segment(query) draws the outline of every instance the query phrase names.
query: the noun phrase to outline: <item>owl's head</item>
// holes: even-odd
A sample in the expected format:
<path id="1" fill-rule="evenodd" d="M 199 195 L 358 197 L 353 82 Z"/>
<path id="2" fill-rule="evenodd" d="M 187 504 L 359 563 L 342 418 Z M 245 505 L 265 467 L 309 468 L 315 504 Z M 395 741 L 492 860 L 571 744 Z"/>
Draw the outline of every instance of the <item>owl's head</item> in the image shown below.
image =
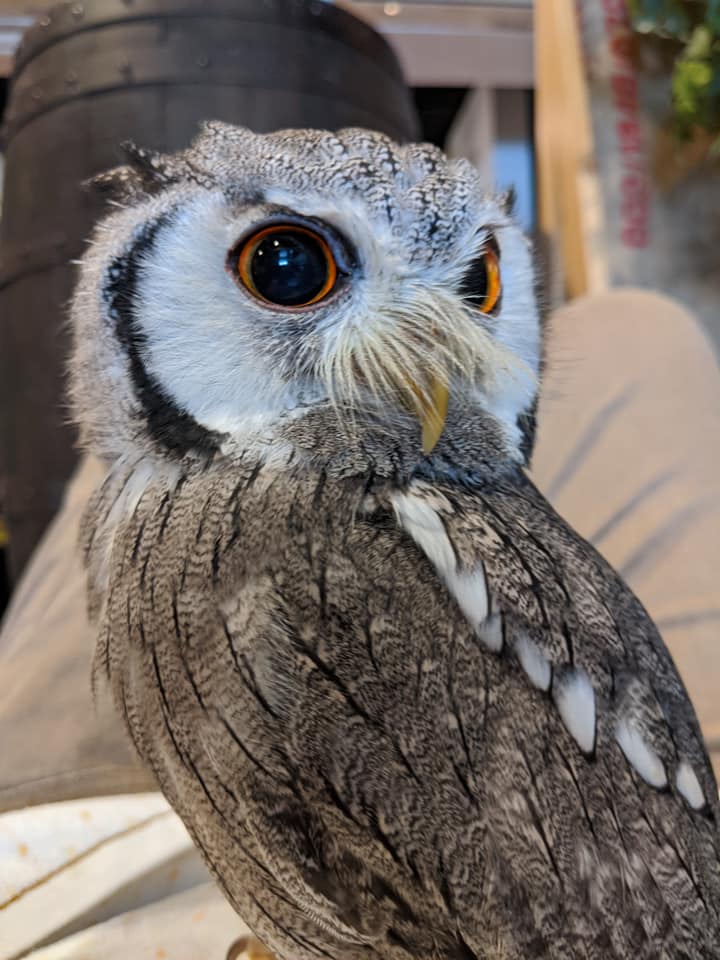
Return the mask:
<path id="1" fill-rule="evenodd" d="M 320 449 L 330 434 L 344 443 L 372 435 L 374 444 L 400 445 L 417 457 L 461 456 L 477 423 L 489 424 L 508 459 L 523 463 L 528 451 L 540 358 L 540 332 L 530 248 L 502 198 L 487 196 L 473 167 L 428 145 L 399 146 L 380 134 L 351 128 L 337 134 L 297 130 L 265 135 L 211 122 L 187 152 L 165 157 L 129 147 L 130 163 L 98 179 L 114 196 L 115 211 L 98 227 L 84 260 L 72 310 L 75 346 L 71 367 L 72 396 L 85 444 L 106 459 L 138 455 L 177 460 L 257 449 L 262 456 L 287 446 L 288 429 Z"/>

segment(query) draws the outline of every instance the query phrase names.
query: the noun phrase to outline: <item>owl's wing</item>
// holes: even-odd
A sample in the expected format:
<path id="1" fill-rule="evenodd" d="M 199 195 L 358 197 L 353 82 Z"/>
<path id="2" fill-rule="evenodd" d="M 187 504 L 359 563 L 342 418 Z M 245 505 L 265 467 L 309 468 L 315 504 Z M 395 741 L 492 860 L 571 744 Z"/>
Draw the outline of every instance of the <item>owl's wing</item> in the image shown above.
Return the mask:
<path id="1" fill-rule="evenodd" d="M 489 651 L 511 657 L 531 685 L 547 693 L 583 753 L 590 758 L 606 748 L 608 735 L 619 745 L 633 770 L 652 787 L 677 793 L 696 812 L 709 813 L 718 811 L 717 789 L 693 708 L 670 656 L 646 610 L 601 556 L 566 524 L 524 474 L 518 473 L 505 483 L 466 488 L 419 482 L 392 498 L 398 520 L 432 562 L 449 591 Z"/>
<path id="2" fill-rule="evenodd" d="M 521 807 L 528 806 L 524 819 L 548 857 L 548 874 L 564 878 L 571 893 L 565 903 L 575 909 L 586 895 L 585 917 L 605 936 L 620 939 L 624 958 L 632 924 L 651 930 L 651 956 L 673 956 L 692 943 L 691 957 L 714 956 L 720 927 L 720 846 L 717 787 L 694 711 L 668 651 L 643 606 L 602 557 L 561 519 L 522 472 L 503 481 L 468 486 L 418 481 L 391 498 L 398 521 L 425 554 L 486 651 L 539 694 L 524 720 L 527 740 L 523 743 L 522 722 L 504 757 L 511 768 L 518 752 L 527 760 Z M 518 886 L 523 885 L 529 864 L 522 852 L 511 871 Z M 553 716 L 560 719 L 575 743 L 561 743 Z M 641 934 L 635 955 L 643 955 L 648 943 Z M 523 817 L 514 821 L 520 831 Z"/>

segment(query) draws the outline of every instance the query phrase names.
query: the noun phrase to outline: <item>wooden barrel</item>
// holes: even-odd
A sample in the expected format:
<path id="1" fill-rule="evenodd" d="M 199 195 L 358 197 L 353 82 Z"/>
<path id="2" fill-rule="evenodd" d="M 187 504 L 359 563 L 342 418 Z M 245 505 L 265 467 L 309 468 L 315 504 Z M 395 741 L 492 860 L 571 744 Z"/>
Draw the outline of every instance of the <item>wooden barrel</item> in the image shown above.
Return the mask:
<path id="1" fill-rule="evenodd" d="M 320 0 L 78 0 L 55 7 L 28 31 L 18 52 L 4 124 L 6 163 L 3 214 L 0 223 L 0 484 L 4 478 L 12 573 L 16 576 L 59 503 L 66 478 L 75 462 L 74 437 L 63 402 L 63 379 L 68 337 L 63 318 L 75 275 L 69 261 L 78 257 L 99 213 L 98 200 L 80 189 L 82 180 L 120 161 L 119 143 L 126 139 L 168 152 L 188 145 L 201 120 L 214 118 L 248 126 L 260 132 L 286 127 L 309 126 L 331 129 L 349 125 L 369 126 L 403 141 L 415 137 L 418 122 L 394 52 L 374 30 L 345 11 Z"/>

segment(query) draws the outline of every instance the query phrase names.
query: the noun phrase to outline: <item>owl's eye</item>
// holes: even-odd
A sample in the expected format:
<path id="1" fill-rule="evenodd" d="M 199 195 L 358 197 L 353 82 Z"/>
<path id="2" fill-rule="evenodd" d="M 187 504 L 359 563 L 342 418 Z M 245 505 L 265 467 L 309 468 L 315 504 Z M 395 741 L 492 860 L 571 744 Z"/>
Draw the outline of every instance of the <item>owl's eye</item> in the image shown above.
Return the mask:
<path id="1" fill-rule="evenodd" d="M 336 261 L 328 244 L 320 234 L 300 225 L 284 223 L 265 227 L 246 239 L 237 253 L 236 267 L 241 282 L 249 292 L 259 299 L 273 305 L 289 308 L 307 307 L 324 299 L 335 288 L 338 272 Z"/>
<path id="2" fill-rule="evenodd" d="M 499 307 L 502 290 L 499 254 L 496 245 L 492 241 L 478 258 L 474 261 L 465 276 L 460 286 L 459 292 L 465 301 L 485 314 L 490 314 Z"/>

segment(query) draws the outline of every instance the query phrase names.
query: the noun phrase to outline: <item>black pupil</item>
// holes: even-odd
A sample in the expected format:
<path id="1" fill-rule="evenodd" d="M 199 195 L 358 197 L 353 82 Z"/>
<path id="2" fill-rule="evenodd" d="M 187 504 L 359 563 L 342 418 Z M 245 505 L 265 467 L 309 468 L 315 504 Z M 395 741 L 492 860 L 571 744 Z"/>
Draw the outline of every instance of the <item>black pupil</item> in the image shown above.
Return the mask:
<path id="1" fill-rule="evenodd" d="M 260 241 L 252 257 L 250 268 L 252 280 L 258 293 L 269 302 L 284 306 L 295 306 L 307 304 L 321 292 L 326 283 L 329 269 L 325 253 L 319 240 L 306 233 L 290 229 L 270 233 Z"/>
<path id="2" fill-rule="evenodd" d="M 488 293 L 488 275 L 485 257 L 480 257 L 473 264 L 466 274 L 460 286 L 460 294 L 466 301 L 481 309 L 485 305 Z"/>

